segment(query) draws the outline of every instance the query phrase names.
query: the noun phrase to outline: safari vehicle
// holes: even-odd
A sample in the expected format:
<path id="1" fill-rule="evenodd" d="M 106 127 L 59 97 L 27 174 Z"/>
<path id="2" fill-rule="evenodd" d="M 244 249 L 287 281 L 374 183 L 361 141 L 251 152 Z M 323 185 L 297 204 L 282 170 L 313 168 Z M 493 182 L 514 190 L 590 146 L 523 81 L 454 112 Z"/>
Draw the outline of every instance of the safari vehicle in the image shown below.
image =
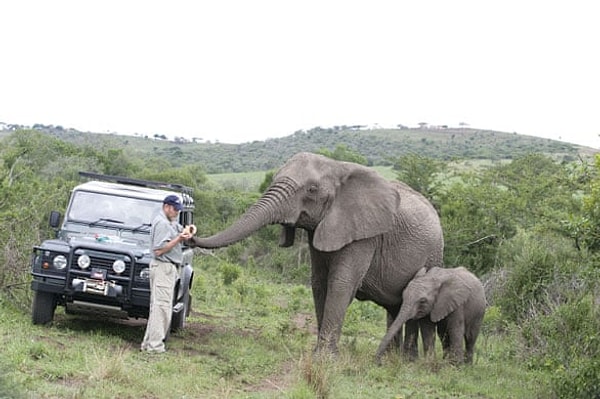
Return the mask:
<path id="1" fill-rule="evenodd" d="M 149 314 L 150 292 L 149 282 L 150 244 L 150 233 L 152 220 L 162 209 L 162 201 L 168 195 L 178 195 L 184 207 L 180 214 L 180 223 L 185 226 L 193 223 L 194 204 L 190 188 L 179 185 L 90 173 L 80 172 L 81 176 L 90 180 L 73 188 L 64 218 L 58 211 L 51 211 L 49 223 L 56 233 L 56 238 L 45 241 L 33 249 L 31 265 L 32 280 L 31 287 L 34 292 L 32 308 L 32 322 L 37 325 L 52 322 L 57 305 L 64 306 L 66 314 L 87 314 L 97 318 L 147 318 Z M 171 331 L 182 329 L 191 308 L 190 292 L 193 280 L 193 249 L 184 245 L 184 258 L 173 295 L 173 313 Z"/>

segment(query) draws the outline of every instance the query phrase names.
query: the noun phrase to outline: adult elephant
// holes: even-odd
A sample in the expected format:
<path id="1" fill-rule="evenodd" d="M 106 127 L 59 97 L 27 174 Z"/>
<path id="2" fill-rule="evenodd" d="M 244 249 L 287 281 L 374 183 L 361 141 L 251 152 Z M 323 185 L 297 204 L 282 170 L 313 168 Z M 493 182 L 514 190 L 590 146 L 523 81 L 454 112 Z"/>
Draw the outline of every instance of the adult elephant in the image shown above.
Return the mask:
<path id="1" fill-rule="evenodd" d="M 205 248 L 224 247 L 247 237 L 265 225 L 282 224 L 280 246 L 286 247 L 294 244 L 295 228 L 307 230 L 312 266 L 312 290 L 318 325 L 318 338 L 315 350 L 336 353 L 346 310 L 354 297 L 360 300 L 372 300 L 387 310 L 388 327 L 393 322 L 401 305 L 402 291 L 418 270 L 442 265 L 443 235 L 438 215 L 432 205 L 420 194 L 401 182 L 387 181 L 372 169 L 353 163 L 336 161 L 313 153 L 298 153 L 289 159 L 273 177 L 273 182 L 260 199 L 229 227 L 221 232 L 206 238 L 193 237 L 194 245 Z M 416 335 L 413 326 L 410 338 L 404 345 L 416 348 Z"/>

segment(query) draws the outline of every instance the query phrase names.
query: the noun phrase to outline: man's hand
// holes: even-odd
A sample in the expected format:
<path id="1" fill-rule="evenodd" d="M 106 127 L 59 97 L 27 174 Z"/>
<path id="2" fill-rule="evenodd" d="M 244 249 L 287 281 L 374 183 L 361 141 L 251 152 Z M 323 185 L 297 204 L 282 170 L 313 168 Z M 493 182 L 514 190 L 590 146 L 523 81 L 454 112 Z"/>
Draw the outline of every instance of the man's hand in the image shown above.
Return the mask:
<path id="1" fill-rule="evenodd" d="M 185 231 L 185 230 L 179 234 L 179 241 L 184 241 L 190 239 L 192 236 L 193 235 L 188 232 Z"/>

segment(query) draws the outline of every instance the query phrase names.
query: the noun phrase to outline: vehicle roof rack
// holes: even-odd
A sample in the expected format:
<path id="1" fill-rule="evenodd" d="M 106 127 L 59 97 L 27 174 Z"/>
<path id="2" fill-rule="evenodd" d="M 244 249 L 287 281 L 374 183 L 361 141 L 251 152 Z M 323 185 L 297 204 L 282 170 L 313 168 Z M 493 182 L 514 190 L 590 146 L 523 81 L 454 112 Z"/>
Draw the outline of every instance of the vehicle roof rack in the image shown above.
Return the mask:
<path id="1" fill-rule="evenodd" d="M 79 175 L 83 177 L 93 179 L 116 183 L 133 185 L 143 187 L 162 189 L 168 189 L 192 195 L 193 188 L 179 184 L 138 179 L 120 176 L 108 175 L 101 174 L 93 172 L 88 172 L 80 171 Z"/>

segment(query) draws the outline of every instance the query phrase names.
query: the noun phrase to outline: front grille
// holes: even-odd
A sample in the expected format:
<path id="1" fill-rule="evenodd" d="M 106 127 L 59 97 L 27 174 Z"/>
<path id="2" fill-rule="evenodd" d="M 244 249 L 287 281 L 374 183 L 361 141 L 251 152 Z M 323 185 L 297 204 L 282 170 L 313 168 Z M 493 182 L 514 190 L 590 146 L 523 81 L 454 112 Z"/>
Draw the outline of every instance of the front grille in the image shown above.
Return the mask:
<path id="1" fill-rule="evenodd" d="M 70 267 L 72 272 L 86 272 L 87 275 L 92 268 L 107 270 L 107 276 L 111 276 L 125 278 L 131 278 L 132 264 L 130 257 L 121 253 L 89 251 L 81 248 L 75 251 L 71 261 Z M 91 264 L 85 271 L 80 268 L 77 262 L 79 256 L 85 253 L 90 256 Z M 115 274 L 112 267 L 114 262 L 119 259 L 124 261 L 126 266 L 125 271 L 119 275 Z"/>

